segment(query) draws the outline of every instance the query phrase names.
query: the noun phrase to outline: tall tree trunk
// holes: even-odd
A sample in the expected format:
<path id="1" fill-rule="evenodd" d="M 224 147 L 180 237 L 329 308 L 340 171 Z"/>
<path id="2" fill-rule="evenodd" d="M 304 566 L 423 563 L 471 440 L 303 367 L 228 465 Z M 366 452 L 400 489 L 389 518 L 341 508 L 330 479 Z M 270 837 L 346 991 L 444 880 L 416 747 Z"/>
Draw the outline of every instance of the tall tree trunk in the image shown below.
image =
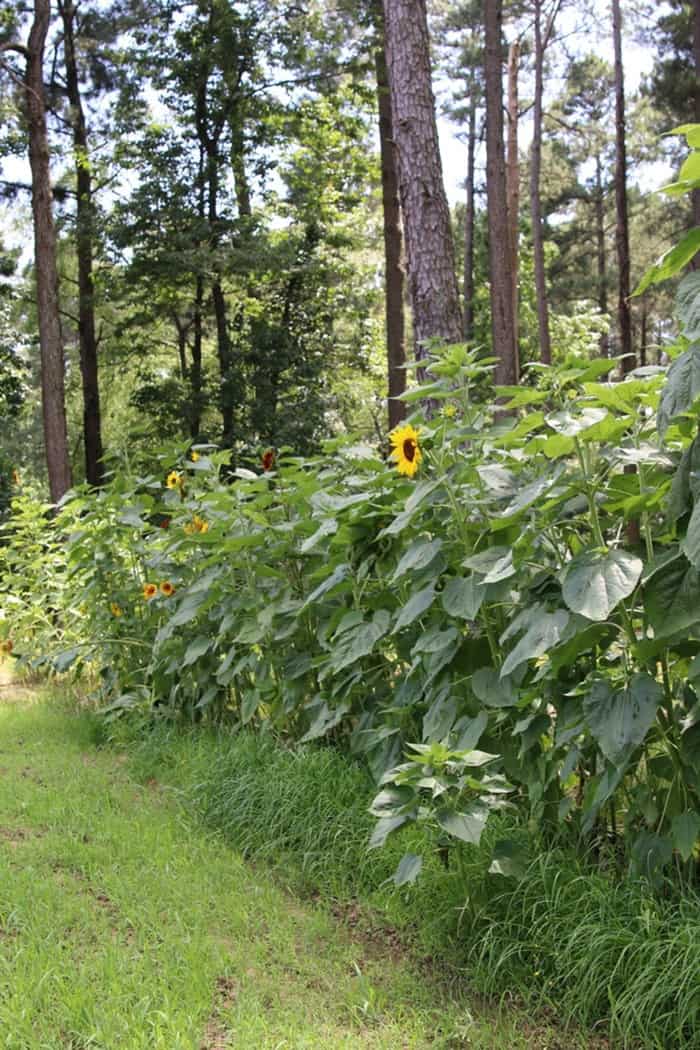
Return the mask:
<path id="1" fill-rule="evenodd" d="M 252 213 L 250 185 L 246 165 L 245 141 L 242 124 L 242 117 L 240 113 L 240 107 L 236 105 L 233 119 L 229 123 L 231 134 L 231 164 L 234 177 L 235 192 L 239 218 L 250 218 Z"/>
<path id="2" fill-rule="evenodd" d="M 470 93 L 468 135 L 465 218 L 464 239 L 465 246 L 464 253 L 464 339 L 471 343 L 475 337 L 474 324 L 475 317 L 474 308 L 474 249 L 475 227 L 475 161 L 477 126 L 477 110 L 475 81 L 472 77 L 469 87 Z"/>
<path id="3" fill-rule="evenodd" d="M 608 314 L 607 273 L 605 237 L 605 212 L 604 189 L 602 174 L 602 165 L 600 155 L 596 155 L 596 182 L 595 197 L 596 241 L 598 306 L 601 314 Z M 600 338 L 600 346 L 601 356 L 608 357 L 608 335 L 604 332 Z"/>
<path id="4" fill-rule="evenodd" d="M 77 197 L 76 214 L 76 240 L 79 296 L 78 315 L 79 342 L 83 400 L 83 421 L 86 479 L 90 485 L 100 486 L 104 479 L 100 400 L 98 376 L 98 350 L 95 322 L 93 269 L 93 212 L 91 168 L 89 158 L 86 122 L 81 97 L 75 49 L 75 26 L 76 8 L 71 0 L 65 0 L 59 7 L 63 23 L 66 84 L 73 137 Z"/>
<path id="5" fill-rule="evenodd" d="M 541 361 L 546 364 L 551 364 L 551 343 L 545 267 L 542 210 L 540 189 L 541 169 L 544 46 L 541 21 L 542 0 L 534 0 L 535 57 L 535 80 L 533 114 L 533 134 L 531 152 L 530 191 L 530 202 L 533 244 L 534 269 L 540 352 Z"/>
<path id="6" fill-rule="evenodd" d="M 494 378 L 498 384 L 517 384 L 519 371 L 512 305 L 512 282 L 509 246 L 509 233 L 503 134 L 502 59 L 502 0 L 490 0 L 484 5 L 485 19 L 485 79 L 487 134 L 487 188 L 492 331 L 494 355 L 499 359 Z"/>
<path id="7" fill-rule="evenodd" d="M 462 323 L 455 269 L 455 259 L 449 208 L 444 188 L 432 87 L 426 0 L 384 0 L 386 35 L 386 52 L 395 138 L 398 151 L 401 205 L 403 214 L 416 355 L 417 360 L 427 355 L 427 341 L 437 338 L 447 343 L 459 342 L 462 337 Z"/>
<path id="8" fill-rule="evenodd" d="M 506 167 L 506 180 L 509 234 L 510 267 L 514 341 L 518 345 L 518 286 L 519 264 L 519 214 L 520 176 L 518 152 L 518 78 L 520 46 L 518 40 L 510 44 L 508 59 L 507 74 L 508 91 L 507 96 L 507 113 L 508 125 Z"/>
<path id="9" fill-rule="evenodd" d="M 32 203 L 34 230 L 36 285 L 41 361 L 41 381 L 44 437 L 50 492 L 53 503 L 59 501 L 72 484 L 68 450 L 64 384 L 64 354 L 59 309 L 55 230 L 53 223 L 49 149 L 46 122 L 43 80 L 43 55 L 50 19 L 50 0 L 34 0 L 34 18 L 28 40 L 24 87 L 28 128 L 29 153 L 32 181 Z"/>
<path id="10" fill-rule="evenodd" d="M 623 375 L 635 367 L 632 344 L 631 315 L 629 303 L 630 289 L 630 263 L 626 179 L 627 175 L 626 152 L 625 105 L 621 34 L 621 16 L 619 0 L 612 0 L 615 63 L 616 143 L 615 186 L 616 212 L 616 241 L 618 268 L 618 320 L 620 344 L 620 353 L 624 356 L 621 363 Z"/>
<path id="11" fill-rule="evenodd" d="M 378 43 L 375 53 L 375 63 L 378 105 L 382 187 L 385 263 L 385 298 L 388 380 L 388 417 L 390 430 L 395 427 L 407 416 L 403 401 L 397 400 L 406 388 L 406 375 L 404 367 L 406 359 L 404 311 L 404 276 L 402 266 L 403 237 L 401 223 L 399 185 L 390 94 L 385 51 L 383 14 L 379 3 L 376 15 Z"/>
<path id="12" fill-rule="evenodd" d="M 199 436 L 201 425 L 202 403 L 202 353 L 203 331 L 204 280 L 201 274 L 197 273 L 193 322 L 193 332 L 191 354 L 192 360 L 190 372 L 190 382 L 192 405 L 190 417 L 190 432 L 193 440 Z"/>

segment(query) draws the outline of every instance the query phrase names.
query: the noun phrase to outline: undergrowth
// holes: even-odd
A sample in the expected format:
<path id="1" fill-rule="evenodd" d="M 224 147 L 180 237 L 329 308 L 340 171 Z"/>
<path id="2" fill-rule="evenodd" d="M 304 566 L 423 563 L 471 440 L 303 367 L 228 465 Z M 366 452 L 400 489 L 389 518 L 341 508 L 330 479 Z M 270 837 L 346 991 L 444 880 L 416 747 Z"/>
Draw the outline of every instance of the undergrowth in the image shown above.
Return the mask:
<path id="1" fill-rule="evenodd" d="M 700 900 L 688 890 L 682 897 L 669 887 L 667 896 L 652 893 L 643 881 L 618 882 L 565 850 L 540 851 L 516 880 L 487 874 L 495 839 L 503 834 L 523 836 L 524 828 L 507 825 L 516 818 L 497 813 L 479 846 L 465 850 L 465 862 L 459 870 L 434 847 L 415 886 L 396 888 L 391 877 L 403 853 L 428 847 L 418 826 L 404 829 L 379 852 L 366 849 L 373 822 L 368 810 L 375 788 L 362 767 L 328 747 L 285 748 L 271 734 L 184 732 L 162 727 L 131 739 L 127 725 L 120 724 L 118 742 L 128 746 L 132 771 L 141 780 L 156 776 L 178 791 L 186 805 L 250 859 L 272 865 L 288 884 L 330 901 L 356 901 L 400 931 L 409 943 L 467 981 L 474 990 L 492 997 L 517 997 L 533 1008 L 554 1010 L 561 1022 L 582 1024 L 611 1038 L 614 1046 L 662 1049 L 700 1047 Z"/>

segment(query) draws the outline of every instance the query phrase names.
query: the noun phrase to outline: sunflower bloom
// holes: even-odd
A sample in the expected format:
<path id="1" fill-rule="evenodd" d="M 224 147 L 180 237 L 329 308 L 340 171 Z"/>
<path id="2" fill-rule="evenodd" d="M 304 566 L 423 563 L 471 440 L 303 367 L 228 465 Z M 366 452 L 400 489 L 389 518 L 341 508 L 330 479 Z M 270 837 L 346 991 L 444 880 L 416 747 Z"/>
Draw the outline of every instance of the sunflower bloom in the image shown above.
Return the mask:
<path id="1" fill-rule="evenodd" d="M 419 430 L 409 424 L 405 424 L 393 432 L 390 436 L 392 448 L 390 456 L 394 461 L 399 473 L 411 477 L 415 475 L 423 457 L 418 441 Z"/>
<path id="2" fill-rule="evenodd" d="M 173 595 L 175 591 L 175 587 L 171 582 L 166 580 L 160 583 L 160 591 L 165 597 L 169 597 Z"/>
<path id="3" fill-rule="evenodd" d="M 166 479 L 166 485 L 168 489 L 174 490 L 183 487 L 184 483 L 183 475 L 173 470 L 168 475 Z"/>
<path id="4" fill-rule="evenodd" d="M 190 458 L 191 462 L 195 463 L 199 461 L 200 457 L 199 453 L 193 450 L 192 450 L 190 454 Z"/>
<path id="5" fill-rule="evenodd" d="M 156 584 L 148 582 L 144 584 L 143 589 L 143 594 L 144 600 L 149 601 L 157 594 L 158 588 Z"/>
<path id="6" fill-rule="evenodd" d="M 451 419 L 455 418 L 457 410 L 455 404 L 447 404 L 442 408 L 442 413 L 443 417 L 447 419 Z"/>
<path id="7" fill-rule="evenodd" d="M 123 611 L 117 602 L 112 602 L 110 605 L 110 610 L 113 616 L 118 618 L 123 615 Z"/>

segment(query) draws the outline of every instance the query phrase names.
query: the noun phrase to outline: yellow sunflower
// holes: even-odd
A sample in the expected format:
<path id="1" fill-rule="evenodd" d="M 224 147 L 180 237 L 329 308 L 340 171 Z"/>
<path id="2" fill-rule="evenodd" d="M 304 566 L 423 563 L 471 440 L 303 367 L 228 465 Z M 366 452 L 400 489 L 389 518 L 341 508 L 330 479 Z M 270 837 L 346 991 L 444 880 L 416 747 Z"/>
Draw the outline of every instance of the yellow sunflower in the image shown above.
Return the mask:
<path id="1" fill-rule="evenodd" d="M 192 450 L 190 454 L 190 456 L 191 462 L 195 463 L 199 461 L 200 457 L 199 453 L 193 450 Z"/>
<path id="2" fill-rule="evenodd" d="M 173 595 L 175 591 L 174 585 L 169 581 L 164 581 L 160 583 L 160 591 L 165 597 L 169 597 Z"/>
<path id="3" fill-rule="evenodd" d="M 174 490 L 182 487 L 184 483 L 184 480 L 181 474 L 176 471 L 171 471 L 166 478 L 166 484 L 167 488 Z"/>
<path id="4" fill-rule="evenodd" d="M 158 593 L 158 588 L 156 584 L 152 583 L 145 583 L 143 587 L 143 596 L 146 601 L 148 601 L 154 597 Z"/>
<path id="5" fill-rule="evenodd" d="M 390 436 L 392 447 L 390 458 L 394 460 L 399 473 L 410 477 L 414 476 L 422 460 L 422 453 L 418 441 L 419 430 L 409 424 L 405 424 L 393 432 Z"/>
<path id="6" fill-rule="evenodd" d="M 123 612 L 121 608 L 118 603 L 112 602 L 110 605 L 110 610 L 113 616 L 118 618 L 122 616 Z"/>

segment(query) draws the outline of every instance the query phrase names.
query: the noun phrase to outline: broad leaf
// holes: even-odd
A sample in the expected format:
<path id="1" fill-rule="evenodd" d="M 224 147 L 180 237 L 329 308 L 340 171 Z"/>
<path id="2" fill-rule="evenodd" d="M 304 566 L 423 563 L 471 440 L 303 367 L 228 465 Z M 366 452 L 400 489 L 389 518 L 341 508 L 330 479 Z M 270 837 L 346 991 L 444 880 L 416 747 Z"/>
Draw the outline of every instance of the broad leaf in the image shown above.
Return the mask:
<path id="1" fill-rule="evenodd" d="M 680 242 L 663 254 L 645 273 L 632 294 L 636 296 L 642 293 L 650 286 L 668 279 L 680 272 L 693 258 L 700 249 L 700 228 L 693 228 L 682 238 Z"/>
<path id="2" fill-rule="evenodd" d="M 442 540 L 438 538 L 433 540 L 420 539 L 413 542 L 401 558 L 393 575 L 393 581 L 397 580 L 409 571 L 418 571 L 424 569 L 431 563 L 442 547 Z"/>
<path id="3" fill-rule="evenodd" d="M 498 670 L 487 667 L 478 669 L 472 676 L 472 689 L 477 698 L 488 707 L 510 707 L 516 705 L 518 698 L 518 692 L 513 682 L 508 677 L 500 677 Z"/>
<path id="4" fill-rule="evenodd" d="M 667 381 L 663 389 L 658 409 L 657 422 L 660 435 L 664 436 L 673 418 L 690 410 L 700 393 L 700 343 L 694 343 L 672 363 L 669 369 Z"/>
<path id="5" fill-rule="evenodd" d="M 412 595 L 408 602 L 399 610 L 392 633 L 396 633 L 412 623 L 423 615 L 429 609 L 433 602 L 435 597 L 435 584 L 433 582 L 423 589 Z"/>
<path id="6" fill-rule="evenodd" d="M 476 801 L 459 813 L 448 810 L 442 810 L 438 812 L 437 817 L 439 825 L 451 835 L 467 843 L 478 845 L 489 815 L 489 810 L 483 803 Z"/>
<path id="7" fill-rule="evenodd" d="M 377 823 L 373 831 L 369 841 L 368 848 L 372 849 L 383 846 L 389 834 L 407 821 L 409 815 L 398 815 L 400 816 L 383 817 Z"/>
<path id="8" fill-rule="evenodd" d="M 663 701 L 663 688 L 649 675 L 640 673 L 633 676 L 624 690 L 613 691 L 608 681 L 597 681 L 583 700 L 584 715 L 591 733 L 603 753 L 613 765 L 620 769 L 625 764 L 633 750 L 642 743 L 655 720 L 658 707 Z"/>
<path id="9" fill-rule="evenodd" d="M 638 583 L 643 567 L 642 560 L 625 551 L 615 550 L 606 553 L 586 552 L 573 558 L 562 571 L 561 576 L 563 599 L 570 610 L 594 621 L 605 621 L 621 600 L 630 595 Z"/>
<path id="10" fill-rule="evenodd" d="M 541 656 L 557 645 L 569 620 L 569 614 L 563 610 L 559 610 L 551 614 L 544 612 L 536 619 L 507 657 L 501 669 L 501 677 L 506 676 L 527 660 Z"/>
<path id="11" fill-rule="evenodd" d="M 393 877 L 394 884 L 398 887 L 415 882 L 421 870 L 423 862 L 422 857 L 412 853 L 406 853 L 402 859 Z"/>
<path id="12" fill-rule="evenodd" d="M 473 576 L 468 577 L 454 577 L 450 578 L 441 594 L 441 603 L 444 609 L 449 615 L 466 620 L 475 620 L 484 598 L 485 592 L 483 587 L 475 581 Z"/>
<path id="13" fill-rule="evenodd" d="M 490 874 L 495 874 L 520 880 L 526 875 L 528 857 L 527 852 L 523 845 L 513 840 L 498 840 L 494 847 L 491 864 L 488 870 Z"/>
<path id="14" fill-rule="evenodd" d="M 182 662 L 183 666 L 190 666 L 205 653 L 210 649 L 212 643 L 210 637 L 198 636 L 191 641 L 186 650 Z"/>
<path id="15" fill-rule="evenodd" d="M 685 275 L 679 285 L 676 297 L 676 311 L 682 326 L 684 335 L 691 341 L 700 339 L 700 271 L 694 271 Z"/>
<path id="16" fill-rule="evenodd" d="M 683 860 L 688 861 L 693 854 L 695 845 L 700 837 L 700 815 L 693 811 L 687 811 L 677 816 L 672 819 L 672 839 L 674 847 L 679 851 Z"/>
<path id="17" fill-rule="evenodd" d="M 657 637 L 667 637 L 686 630 L 700 621 L 700 572 L 690 564 L 686 557 L 681 553 L 664 564 L 644 585 L 644 596 L 647 615 Z"/>

